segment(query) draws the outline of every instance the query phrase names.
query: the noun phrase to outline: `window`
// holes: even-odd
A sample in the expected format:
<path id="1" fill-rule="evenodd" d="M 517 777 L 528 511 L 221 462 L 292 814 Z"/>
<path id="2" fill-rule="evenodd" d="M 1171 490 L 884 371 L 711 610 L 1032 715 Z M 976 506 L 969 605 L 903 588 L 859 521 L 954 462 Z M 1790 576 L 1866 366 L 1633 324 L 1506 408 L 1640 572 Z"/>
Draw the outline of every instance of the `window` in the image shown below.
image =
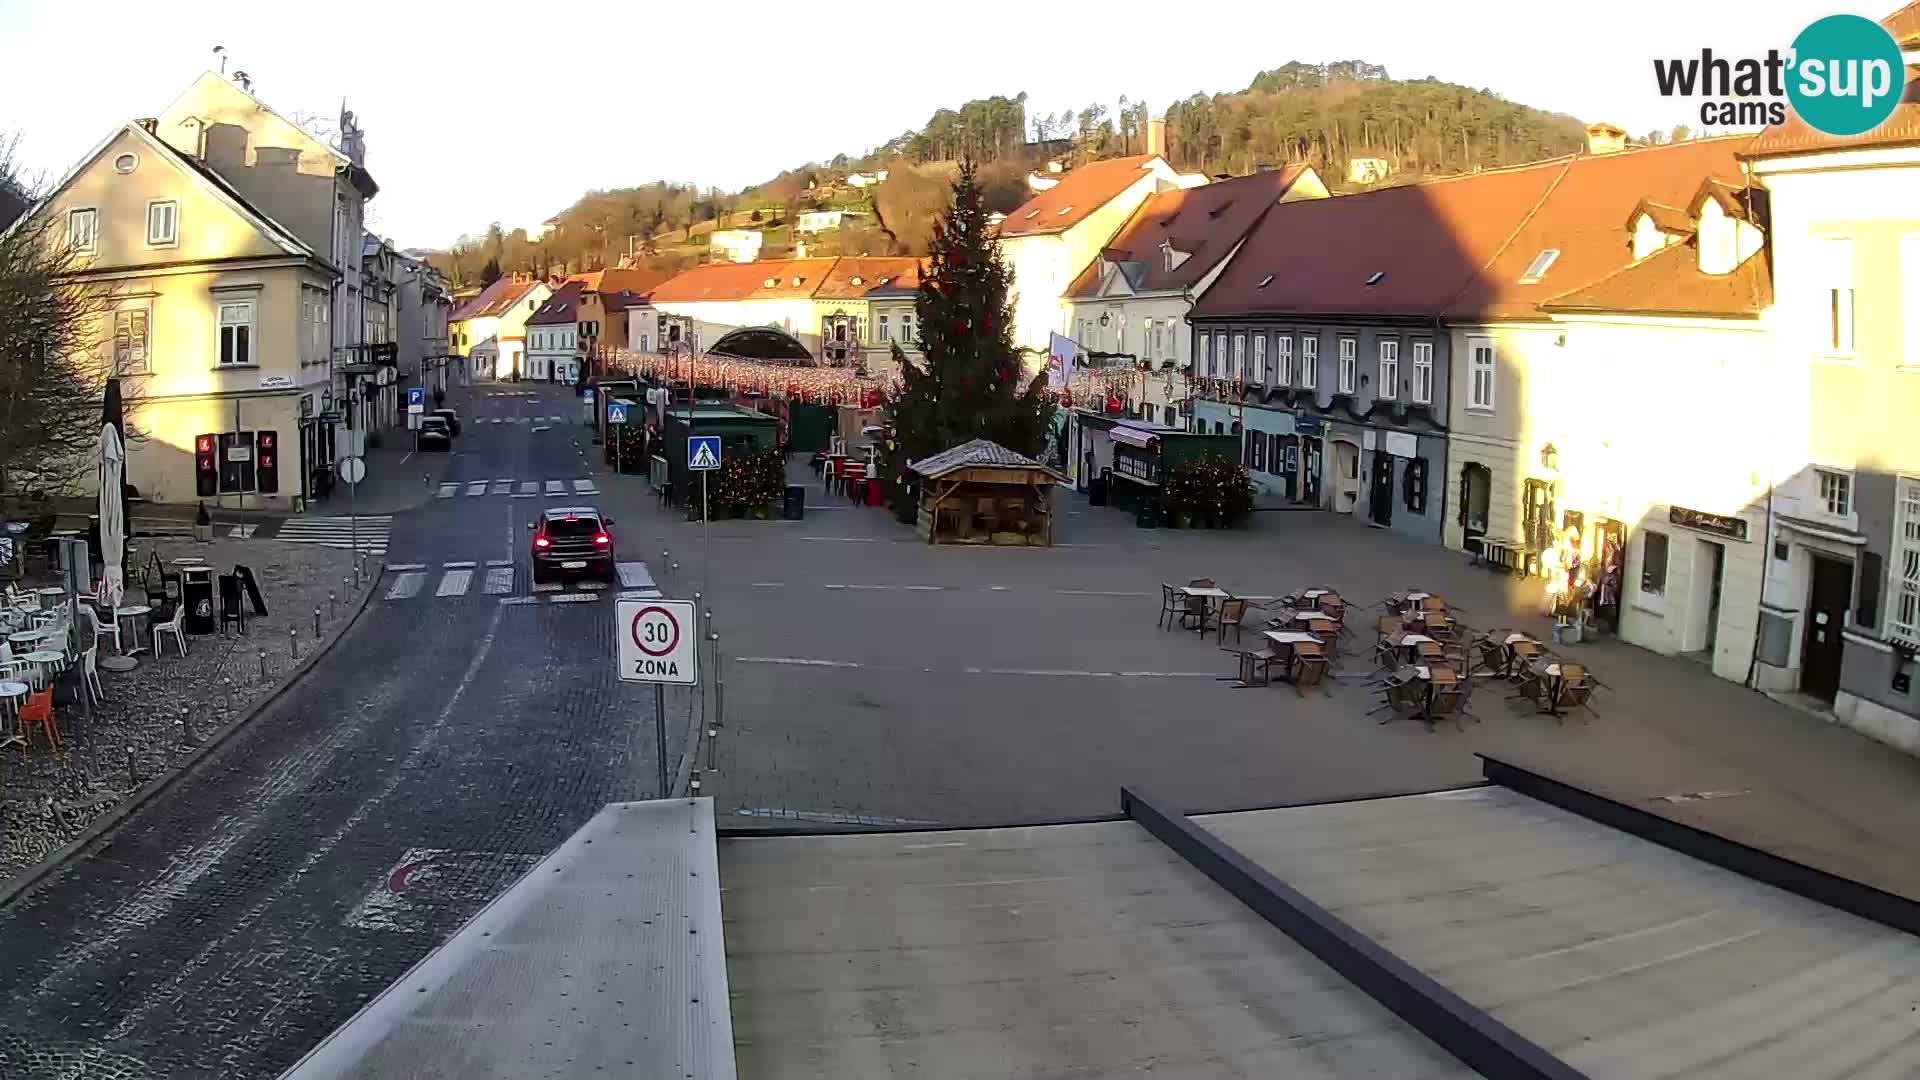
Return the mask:
<path id="1" fill-rule="evenodd" d="M 1666 587 L 1668 555 L 1668 537 L 1663 533 L 1653 530 L 1642 530 L 1643 546 L 1640 589 L 1642 593 L 1655 596 L 1663 596 Z"/>
<path id="2" fill-rule="evenodd" d="M 92 254 L 96 251 L 97 228 L 97 210 L 90 208 L 70 210 L 68 215 L 67 230 L 68 245 L 74 252 L 82 254 Z"/>
<path id="3" fill-rule="evenodd" d="M 1472 338 L 1468 340 L 1469 354 L 1469 385 L 1468 408 L 1492 411 L 1495 407 L 1495 351 L 1491 341 L 1483 338 Z"/>
<path id="4" fill-rule="evenodd" d="M 1545 249 L 1540 252 L 1524 271 L 1520 279 L 1519 284 L 1530 284 L 1539 282 L 1561 252 L 1557 249 Z"/>
<path id="5" fill-rule="evenodd" d="M 1399 342 L 1395 340 L 1381 340 L 1379 344 L 1379 361 L 1378 384 L 1376 388 L 1376 397 L 1382 399 L 1392 399 L 1396 397 L 1398 385 L 1398 370 Z"/>
<path id="6" fill-rule="evenodd" d="M 1317 389 L 1317 359 L 1319 340 L 1317 335 L 1303 337 L 1301 341 L 1301 386 L 1308 389 Z"/>
<path id="7" fill-rule="evenodd" d="M 251 349 L 255 308 L 252 301 L 224 303 L 219 304 L 219 366 L 232 366 L 251 365 L 254 361 Z"/>
<path id="8" fill-rule="evenodd" d="M 1406 507 L 1415 514 L 1424 514 L 1427 503 L 1427 458 L 1415 457 L 1407 460 L 1403 473 L 1403 500 Z"/>
<path id="9" fill-rule="evenodd" d="M 881 313 L 877 318 L 877 337 L 879 341 L 884 342 L 891 341 L 891 332 L 889 322 L 889 316 Z"/>
<path id="10" fill-rule="evenodd" d="M 1212 377 L 1216 374 L 1212 348 L 1211 334 L 1202 333 L 1199 338 L 1201 357 L 1204 372 L 1207 377 Z"/>
<path id="11" fill-rule="evenodd" d="M 1173 405 L 1169 404 L 1164 407 L 1164 422 L 1167 427 L 1179 427 L 1177 410 Z"/>
<path id="12" fill-rule="evenodd" d="M 1252 345 L 1252 370 L 1250 381 L 1257 383 L 1264 383 L 1266 379 L 1266 352 L 1267 336 L 1264 332 L 1254 337 Z"/>
<path id="13" fill-rule="evenodd" d="M 1356 393 L 1357 371 L 1357 339 L 1349 337 L 1341 337 L 1338 343 L 1338 363 L 1337 382 L 1338 392 L 1346 394 Z"/>
<path id="14" fill-rule="evenodd" d="M 1282 334 L 1275 339 L 1275 363 L 1277 384 L 1284 386 L 1291 386 L 1293 382 L 1293 371 L 1292 354 L 1293 338 L 1291 334 Z"/>
<path id="15" fill-rule="evenodd" d="M 1246 334 L 1235 334 L 1233 338 L 1232 351 L 1232 365 L 1229 372 L 1230 376 L 1237 380 L 1245 380 L 1247 374 L 1246 361 Z"/>
<path id="16" fill-rule="evenodd" d="M 901 316 L 901 341 L 910 343 L 916 341 L 914 330 L 914 314 L 904 313 Z"/>
<path id="17" fill-rule="evenodd" d="M 1149 360 L 1161 354 L 1163 337 L 1162 324 L 1148 318 L 1143 325 L 1143 336 L 1145 340 L 1145 354 Z"/>
<path id="18" fill-rule="evenodd" d="M 169 247 L 177 244 L 178 202 L 171 200 L 149 202 L 147 209 L 147 245 L 151 247 Z"/>
<path id="19" fill-rule="evenodd" d="M 1822 469 L 1815 469 L 1819 484 L 1820 498 L 1827 513 L 1834 516 L 1847 517 L 1851 515 L 1851 474 Z"/>
<path id="20" fill-rule="evenodd" d="M 1888 609 L 1888 635 L 1920 646 L 1920 478 L 1897 477 L 1896 511 Z"/>
<path id="21" fill-rule="evenodd" d="M 1854 351 L 1854 246 L 1851 238 L 1830 238 L 1814 241 L 1814 263 L 1822 283 L 1820 297 L 1824 330 L 1818 347 L 1827 355 L 1850 356 Z"/>
<path id="22" fill-rule="evenodd" d="M 1433 362 L 1432 357 L 1433 347 L 1431 342 L 1416 342 L 1412 344 L 1413 356 L 1413 383 L 1412 390 L 1414 403 L 1431 404 L 1433 391 Z"/>
<path id="23" fill-rule="evenodd" d="M 114 312 L 114 370 L 116 375 L 143 375 L 151 373 L 150 352 L 150 311 L 147 307 L 120 308 Z"/>

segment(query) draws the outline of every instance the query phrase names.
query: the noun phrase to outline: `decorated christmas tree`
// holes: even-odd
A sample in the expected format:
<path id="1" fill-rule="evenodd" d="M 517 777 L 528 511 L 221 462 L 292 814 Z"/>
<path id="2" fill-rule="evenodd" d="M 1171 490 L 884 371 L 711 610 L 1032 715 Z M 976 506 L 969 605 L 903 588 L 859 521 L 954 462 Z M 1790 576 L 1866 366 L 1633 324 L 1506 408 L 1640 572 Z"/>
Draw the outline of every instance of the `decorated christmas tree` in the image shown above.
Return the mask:
<path id="1" fill-rule="evenodd" d="M 1009 295 L 1012 273 L 988 232 L 987 213 L 974 167 L 967 162 L 955 180 L 949 213 L 935 225 L 916 303 L 923 361 L 909 361 L 895 344 L 894 355 L 903 383 L 886 404 L 893 434 L 888 449 L 891 506 L 902 522 L 913 522 L 917 498 L 908 464 L 979 437 L 1036 458 L 1044 451 L 1055 405 L 1047 394 L 1044 368 L 1028 376 L 1013 340 L 1012 311 Z"/>

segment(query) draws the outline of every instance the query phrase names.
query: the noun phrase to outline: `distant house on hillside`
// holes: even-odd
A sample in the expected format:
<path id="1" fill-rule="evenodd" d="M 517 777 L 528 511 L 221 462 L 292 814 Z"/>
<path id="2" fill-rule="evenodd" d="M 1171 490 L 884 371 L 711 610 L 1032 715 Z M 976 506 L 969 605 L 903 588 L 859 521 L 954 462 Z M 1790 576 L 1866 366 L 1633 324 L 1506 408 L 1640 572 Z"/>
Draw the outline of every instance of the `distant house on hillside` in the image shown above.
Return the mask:
<path id="1" fill-rule="evenodd" d="M 764 242 L 764 234 L 758 230 L 716 230 L 709 236 L 709 253 L 714 259 L 740 263 L 751 262 L 757 259 Z"/>
<path id="2" fill-rule="evenodd" d="M 795 224 L 796 231 L 802 233 L 816 233 L 838 229 L 849 222 L 845 219 L 861 217 L 860 212 L 836 209 L 823 209 L 803 212 L 799 214 Z"/>
<path id="3" fill-rule="evenodd" d="M 880 170 L 873 173 L 851 173 L 846 180 L 847 185 L 857 188 L 862 188 L 886 181 L 889 174 L 887 170 Z"/>
<path id="4" fill-rule="evenodd" d="M 1386 180 L 1390 173 L 1389 162 L 1380 158 L 1365 157 L 1350 159 L 1347 178 L 1349 184 L 1374 184 Z"/>

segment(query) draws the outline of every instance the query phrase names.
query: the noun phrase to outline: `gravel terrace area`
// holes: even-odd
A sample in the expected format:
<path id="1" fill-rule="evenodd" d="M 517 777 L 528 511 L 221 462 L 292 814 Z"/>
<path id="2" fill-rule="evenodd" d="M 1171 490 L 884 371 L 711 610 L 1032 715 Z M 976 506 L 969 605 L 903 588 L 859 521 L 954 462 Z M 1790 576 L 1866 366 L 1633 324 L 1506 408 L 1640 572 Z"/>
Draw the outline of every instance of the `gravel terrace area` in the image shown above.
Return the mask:
<path id="1" fill-rule="evenodd" d="M 63 750 L 56 753 L 38 736 L 24 761 L 17 746 L 0 751 L 0 881 L 51 855 L 138 787 L 177 765 L 222 726 L 275 691 L 298 660 L 290 654 L 288 628 L 299 630 L 299 658 L 316 648 L 313 611 L 319 607 L 322 639 L 351 618 L 352 553 L 322 546 L 224 538 L 201 544 L 189 539 L 145 538 L 137 541 L 141 566 L 153 549 L 170 568 L 174 558 L 199 555 L 221 574 L 237 563 L 252 567 L 270 615 L 248 619 L 247 633 L 190 637 L 184 660 L 169 644 L 165 657 L 156 661 L 149 650 L 132 673 L 99 672 L 106 699 L 89 714 L 81 707 L 60 715 Z M 152 649 L 146 629 L 142 626 L 140 641 Z"/>

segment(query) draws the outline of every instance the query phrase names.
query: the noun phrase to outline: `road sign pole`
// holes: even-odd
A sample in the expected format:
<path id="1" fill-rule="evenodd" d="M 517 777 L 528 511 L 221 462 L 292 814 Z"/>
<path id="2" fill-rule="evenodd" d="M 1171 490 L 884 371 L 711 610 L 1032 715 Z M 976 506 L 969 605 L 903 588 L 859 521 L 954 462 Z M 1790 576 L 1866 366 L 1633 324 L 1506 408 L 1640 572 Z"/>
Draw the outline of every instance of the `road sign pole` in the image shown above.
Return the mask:
<path id="1" fill-rule="evenodd" d="M 659 789 L 661 799 L 669 798 L 672 794 L 668 789 L 667 748 L 665 729 L 666 720 L 665 716 L 664 683 L 656 683 L 656 738 L 658 761 Z"/>
<path id="2" fill-rule="evenodd" d="M 702 583 L 709 592 L 712 587 L 710 572 L 710 506 L 708 498 L 708 471 L 701 471 L 702 483 L 703 558 Z"/>

